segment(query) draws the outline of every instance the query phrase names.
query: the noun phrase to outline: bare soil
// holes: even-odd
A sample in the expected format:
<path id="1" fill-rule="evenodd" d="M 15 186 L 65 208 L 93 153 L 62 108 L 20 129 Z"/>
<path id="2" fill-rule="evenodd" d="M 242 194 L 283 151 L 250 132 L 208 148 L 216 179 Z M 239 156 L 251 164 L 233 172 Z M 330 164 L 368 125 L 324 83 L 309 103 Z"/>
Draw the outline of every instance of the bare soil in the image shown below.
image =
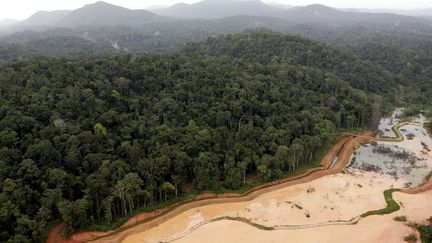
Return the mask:
<path id="1" fill-rule="evenodd" d="M 365 143 L 373 141 L 387 141 L 395 142 L 402 141 L 403 137 L 399 131 L 400 127 L 408 124 L 402 123 L 395 126 L 395 132 L 398 138 L 372 138 L 372 132 L 367 132 L 360 134 L 348 134 L 352 136 L 341 138 L 339 142 L 334 146 L 330 150 L 322 160 L 320 168 L 311 169 L 300 175 L 282 179 L 256 187 L 243 194 L 234 193 L 216 194 L 205 193 L 198 196 L 189 201 L 175 204 L 167 208 L 139 214 L 129 220 L 119 228 L 113 231 L 103 232 L 83 232 L 75 234 L 70 239 L 66 240 L 59 236 L 57 232 L 61 225 L 57 225 L 51 230 L 48 240 L 49 243 L 60 242 L 65 242 L 69 243 L 93 241 L 102 242 L 120 242 L 129 236 L 152 229 L 177 216 L 189 210 L 209 205 L 214 205 L 231 203 L 248 202 L 264 194 L 291 186 L 310 182 L 329 175 L 335 175 L 343 171 L 346 166 L 350 162 L 351 156 L 358 147 Z M 402 191 L 408 194 L 418 194 L 432 189 L 432 181 L 418 188 Z M 328 168 L 336 158 L 336 162 L 332 168 Z M 308 211 L 307 211 L 308 218 L 312 217 Z M 358 186 L 359 189 L 364 186 Z"/>

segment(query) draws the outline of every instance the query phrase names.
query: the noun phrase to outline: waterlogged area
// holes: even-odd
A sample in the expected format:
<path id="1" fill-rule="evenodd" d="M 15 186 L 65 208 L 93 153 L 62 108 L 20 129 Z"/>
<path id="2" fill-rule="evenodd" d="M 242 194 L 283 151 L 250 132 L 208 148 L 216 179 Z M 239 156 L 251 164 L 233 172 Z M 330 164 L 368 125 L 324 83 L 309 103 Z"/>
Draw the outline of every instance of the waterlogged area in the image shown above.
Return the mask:
<path id="1" fill-rule="evenodd" d="M 432 170 L 432 156 L 431 158 L 432 139 L 428 136 L 427 131 L 423 128 L 423 124 L 426 120 L 424 116 L 420 115 L 419 117 L 413 119 L 414 123 L 401 126 L 399 130 L 403 137 L 403 141 L 381 142 L 371 142 L 363 145 L 353 154 L 350 165 L 348 170 L 354 173 L 364 171 L 377 173 L 382 177 L 388 177 L 395 181 L 394 187 L 403 188 L 410 188 L 417 187 L 425 183 L 427 177 Z M 393 118 L 382 119 L 379 127 L 384 129 L 380 136 L 395 138 L 398 136 L 391 130 L 386 127 L 390 124 L 394 124 L 394 121 L 400 121 L 398 117 L 402 110 L 398 108 L 391 117 Z"/>
<path id="2" fill-rule="evenodd" d="M 377 137 L 381 137 L 396 138 L 396 134 L 392 131 L 392 127 L 396 125 L 401 121 L 400 117 L 402 114 L 404 110 L 403 108 L 396 108 L 392 115 L 390 117 L 386 117 L 381 119 L 379 124 L 378 129 Z"/>

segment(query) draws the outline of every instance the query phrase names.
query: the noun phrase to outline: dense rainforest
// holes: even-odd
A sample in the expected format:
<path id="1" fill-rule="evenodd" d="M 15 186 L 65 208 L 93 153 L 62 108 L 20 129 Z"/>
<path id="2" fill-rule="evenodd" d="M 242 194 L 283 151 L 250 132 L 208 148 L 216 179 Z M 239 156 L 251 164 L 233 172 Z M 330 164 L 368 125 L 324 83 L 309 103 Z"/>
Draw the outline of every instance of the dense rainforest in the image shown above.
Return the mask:
<path id="1" fill-rule="evenodd" d="M 301 166 L 310 164 L 315 156 L 334 141 L 337 130 L 369 127 L 382 101 L 391 103 L 403 97 L 406 92 L 411 92 L 418 103 L 422 103 L 421 91 L 430 92 L 432 73 L 426 60 L 417 55 L 400 55 L 399 59 L 384 61 L 381 55 L 397 54 L 373 45 L 365 45 L 354 48 L 337 48 L 311 40 L 265 31 L 253 31 L 209 39 L 205 42 L 190 44 L 176 53 L 67 58 L 39 57 L 8 62 L 0 66 L 0 242 L 43 242 L 47 225 L 58 220 L 65 221 L 67 235 L 93 225 L 109 225 L 139 209 L 172 200 L 191 190 L 199 191 L 227 189 L 234 190 L 243 186 L 247 177 L 257 175 L 263 181 L 277 179 Z M 411 57 L 409 64 L 404 60 Z"/>

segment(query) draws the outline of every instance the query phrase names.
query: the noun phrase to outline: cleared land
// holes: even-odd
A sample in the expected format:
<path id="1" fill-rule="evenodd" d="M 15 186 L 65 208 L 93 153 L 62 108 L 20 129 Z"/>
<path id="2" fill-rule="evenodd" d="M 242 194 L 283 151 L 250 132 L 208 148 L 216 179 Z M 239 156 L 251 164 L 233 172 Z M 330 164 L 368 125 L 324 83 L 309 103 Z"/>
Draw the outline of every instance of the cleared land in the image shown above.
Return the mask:
<path id="1" fill-rule="evenodd" d="M 227 236 L 233 227 L 237 230 L 247 230 L 248 241 L 252 242 L 262 240 L 266 233 L 259 230 L 272 230 L 272 239 L 278 239 L 276 231 L 294 229 L 301 229 L 301 234 L 296 231 L 289 231 L 288 235 L 310 237 L 305 234 L 304 230 L 314 230 L 314 235 L 319 235 L 323 228 L 328 228 L 332 231 L 341 231 L 336 227 L 341 227 L 347 230 L 356 231 L 359 225 L 377 223 L 370 221 L 369 217 L 363 220 L 354 226 L 346 226 L 355 223 L 363 213 L 386 207 L 386 202 L 382 194 L 384 190 L 397 186 L 393 181 L 385 179 L 379 180 L 373 173 L 345 174 L 340 173 L 350 161 L 351 155 L 361 144 L 371 141 L 390 141 L 399 142 L 404 139 L 399 129 L 406 124 L 399 124 L 394 130 L 398 137 L 394 139 L 373 139 L 370 132 L 343 138 L 333 147 L 323 159 L 320 168 L 312 169 L 300 175 L 280 180 L 257 187 L 243 194 L 232 193 L 220 194 L 203 194 L 188 202 L 174 205 L 168 208 L 138 215 L 128 221 L 116 231 L 104 232 L 85 232 L 74 235 L 69 242 L 97 241 L 102 242 L 168 242 L 175 240 L 190 242 L 199 242 L 201 233 L 205 233 L 211 223 L 211 229 L 220 234 L 225 242 L 227 238 L 235 242 L 247 240 Z M 424 192 L 432 188 L 432 182 L 421 187 L 402 191 L 411 194 Z M 427 219 L 416 217 L 408 209 L 409 220 L 420 222 Z M 53 229 L 50 235 L 49 242 L 58 242 L 58 237 Z M 411 203 L 416 201 L 405 198 L 407 202 L 401 202 L 403 212 L 407 203 Z M 222 240 L 215 236 L 205 242 L 217 242 Z M 370 233 L 374 240 L 383 238 Z M 381 227 L 377 227 L 377 233 L 386 231 Z M 431 197 L 432 193 L 421 193 L 425 197 Z M 395 192 L 396 198 L 400 198 L 401 192 Z M 299 239 L 303 241 L 314 240 L 309 238 Z M 397 231 L 404 235 L 407 230 Z M 329 167 L 336 158 L 336 161 L 330 169 Z M 315 239 L 326 239 L 319 237 Z"/>

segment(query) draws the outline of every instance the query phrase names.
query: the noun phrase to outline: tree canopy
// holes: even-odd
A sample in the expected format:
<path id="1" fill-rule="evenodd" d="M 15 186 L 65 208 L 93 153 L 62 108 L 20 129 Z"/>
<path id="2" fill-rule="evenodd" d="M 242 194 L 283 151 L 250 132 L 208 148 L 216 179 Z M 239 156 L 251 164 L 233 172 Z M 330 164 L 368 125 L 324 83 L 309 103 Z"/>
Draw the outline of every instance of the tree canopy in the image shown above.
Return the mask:
<path id="1" fill-rule="evenodd" d="M 191 187 L 198 191 L 241 188 L 248 176 L 259 174 L 263 180 L 276 179 L 302 165 L 311 163 L 313 157 L 333 140 L 337 129 L 368 127 L 377 95 L 392 96 L 399 90 L 393 86 L 404 84 L 391 78 L 399 75 L 369 61 L 350 52 L 305 39 L 265 32 L 248 32 L 241 34 L 213 39 L 205 43 L 190 45 L 180 52 L 168 54 L 153 54 L 71 58 L 40 57 L 7 63 L 0 67 L 0 235 L 0 242 L 27 242 L 43 240 L 43 230 L 52 220 L 60 219 L 65 222 L 68 234 L 94 224 L 110 224 L 139 208 L 163 202 L 183 194 Z"/>

